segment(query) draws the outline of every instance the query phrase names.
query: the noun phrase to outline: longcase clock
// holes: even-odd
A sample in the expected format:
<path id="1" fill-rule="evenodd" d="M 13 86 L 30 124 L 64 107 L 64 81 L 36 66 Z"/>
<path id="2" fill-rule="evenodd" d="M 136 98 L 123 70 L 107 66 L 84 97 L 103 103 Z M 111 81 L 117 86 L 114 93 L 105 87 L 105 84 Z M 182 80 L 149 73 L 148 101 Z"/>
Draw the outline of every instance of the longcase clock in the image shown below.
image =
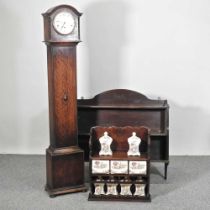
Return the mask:
<path id="1" fill-rule="evenodd" d="M 50 145 L 46 152 L 46 162 L 47 178 L 46 189 L 51 197 L 61 194 L 83 191 L 87 190 L 84 184 L 84 153 L 78 146 L 77 111 L 77 93 L 76 70 L 76 47 L 80 40 L 80 32 L 79 19 L 81 15 L 76 9 L 69 5 L 60 5 L 47 10 L 47 13 L 42 14 L 44 19 L 44 41 L 47 47 L 48 79 L 49 105 L 50 138 Z"/>

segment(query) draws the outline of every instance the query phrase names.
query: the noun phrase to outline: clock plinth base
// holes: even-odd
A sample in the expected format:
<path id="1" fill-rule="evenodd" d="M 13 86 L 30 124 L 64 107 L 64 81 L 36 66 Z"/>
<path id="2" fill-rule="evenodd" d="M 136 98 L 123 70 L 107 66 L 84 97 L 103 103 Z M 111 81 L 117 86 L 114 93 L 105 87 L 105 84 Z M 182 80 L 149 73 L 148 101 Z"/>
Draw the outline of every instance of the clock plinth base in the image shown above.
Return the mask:
<path id="1" fill-rule="evenodd" d="M 73 188 L 71 187 L 59 188 L 55 189 L 51 189 L 47 186 L 45 186 L 45 190 L 46 190 L 50 197 L 52 197 L 52 198 L 57 196 L 60 195 L 71 193 L 81 192 L 85 192 L 87 191 L 87 187 L 84 185 L 82 186 L 74 186 Z"/>
<path id="2" fill-rule="evenodd" d="M 87 190 L 84 183 L 84 153 L 79 147 L 75 146 L 70 146 L 72 147 L 58 148 L 60 149 L 51 148 L 51 147 L 46 150 L 47 174 L 47 183 L 45 189 L 48 193 L 50 197 L 52 197 L 63 194 L 78 192 L 83 192 Z"/>

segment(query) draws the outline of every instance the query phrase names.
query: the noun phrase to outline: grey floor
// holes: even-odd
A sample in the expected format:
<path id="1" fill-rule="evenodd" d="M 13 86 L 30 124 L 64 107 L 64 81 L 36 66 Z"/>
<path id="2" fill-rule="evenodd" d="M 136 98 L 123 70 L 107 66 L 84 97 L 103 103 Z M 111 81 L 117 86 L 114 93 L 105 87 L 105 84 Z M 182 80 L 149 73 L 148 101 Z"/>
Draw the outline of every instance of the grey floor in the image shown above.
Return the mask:
<path id="1" fill-rule="evenodd" d="M 168 173 L 168 179 L 166 182 L 161 176 L 163 169 L 163 164 L 152 164 L 151 185 L 152 203 L 148 203 L 110 202 L 99 202 L 87 201 L 88 193 L 83 193 L 69 194 L 50 199 L 44 190 L 45 180 L 45 156 L 25 155 L 0 155 L 0 210 L 10 209 L 25 210 L 31 210 L 35 209 L 40 210 L 54 209 L 59 210 L 59 209 L 66 210 L 71 209 L 75 210 L 80 209 L 90 210 L 111 209 L 120 210 L 127 209 L 131 210 L 136 209 L 152 210 L 177 209 L 194 210 L 192 209 L 206 210 L 210 210 L 210 156 L 204 157 L 196 157 L 188 156 L 176 157 L 174 156 L 170 157 L 170 163 Z"/>

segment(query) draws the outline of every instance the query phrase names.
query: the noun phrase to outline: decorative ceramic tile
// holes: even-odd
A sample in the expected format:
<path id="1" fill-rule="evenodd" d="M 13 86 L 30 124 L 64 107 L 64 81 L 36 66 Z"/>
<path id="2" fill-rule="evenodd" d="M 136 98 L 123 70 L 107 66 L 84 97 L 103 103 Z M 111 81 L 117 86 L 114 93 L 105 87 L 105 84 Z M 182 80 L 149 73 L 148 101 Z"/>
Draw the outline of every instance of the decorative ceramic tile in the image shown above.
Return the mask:
<path id="1" fill-rule="evenodd" d="M 121 184 L 120 187 L 121 185 L 121 190 L 120 195 L 132 195 L 130 188 L 132 186 L 129 184 Z"/>
<path id="2" fill-rule="evenodd" d="M 109 160 L 92 160 L 92 173 L 95 174 L 99 173 L 108 174 L 109 172 Z"/>
<path id="3" fill-rule="evenodd" d="M 127 174 L 128 172 L 128 162 L 126 161 L 119 161 L 115 160 L 117 161 L 111 161 L 111 174 Z"/>
<path id="4" fill-rule="evenodd" d="M 104 132 L 104 135 L 103 136 L 99 138 L 100 146 L 101 144 L 101 149 L 99 153 L 100 157 L 102 155 L 112 155 L 112 152 L 110 146 L 113 140 L 109 135 L 108 137 L 108 132 Z"/>
<path id="5" fill-rule="evenodd" d="M 134 195 L 137 196 L 145 196 L 145 184 L 135 184 L 135 191 Z"/>
<path id="6" fill-rule="evenodd" d="M 98 184 L 94 184 L 95 188 L 95 190 L 94 194 L 97 195 L 101 195 L 105 194 L 104 189 L 104 184 L 100 183 L 96 183 Z"/>
<path id="7" fill-rule="evenodd" d="M 107 191 L 106 195 L 118 195 L 117 188 L 117 184 L 113 184 L 107 183 Z"/>
<path id="8" fill-rule="evenodd" d="M 137 137 L 135 132 L 133 132 L 131 137 L 128 138 L 129 150 L 127 153 L 128 156 L 140 156 L 139 146 L 141 142 L 141 139 L 138 137 Z"/>
<path id="9" fill-rule="evenodd" d="M 147 165 L 146 161 L 129 161 L 129 174 L 146 174 L 147 170 Z"/>

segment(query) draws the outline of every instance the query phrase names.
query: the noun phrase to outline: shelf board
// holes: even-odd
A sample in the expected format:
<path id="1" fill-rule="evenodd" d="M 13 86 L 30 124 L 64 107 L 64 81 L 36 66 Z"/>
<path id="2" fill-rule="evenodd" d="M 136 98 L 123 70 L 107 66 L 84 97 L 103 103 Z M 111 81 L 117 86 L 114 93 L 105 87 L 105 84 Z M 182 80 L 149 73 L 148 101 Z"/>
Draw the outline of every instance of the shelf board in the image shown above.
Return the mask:
<path id="1" fill-rule="evenodd" d="M 151 197 L 150 195 L 144 196 L 134 196 L 118 195 L 94 195 L 90 193 L 89 194 L 88 200 L 91 201 L 131 201 L 129 202 L 136 201 L 149 202 L 151 201 Z"/>
<path id="2" fill-rule="evenodd" d="M 119 106 L 115 105 L 84 105 L 78 104 L 78 106 L 77 106 L 79 110 L 82 109 L 95 109 L 93 110 L 100 109 L 109 109 L 126 110 L 163 110 L 168 108 L 168 106 L 166 105 L 159 106 L 161 105 L 154 106 L 153 104 L 153 106 L 149 105 L 117 105 Z"/>
<path id="3" fill-rule="evenodd" d="M 132 177 L 133 175 L 133 177 L 138 176 L 144 177 L 144 178 L 149 176 L 146 174 L 131 174 L 127 173 L 113 174 L 109 172 L 110 173 L 92 173 L 92 176 L 119 176 L 126 177 L 124 176 L 128 177 Z"/>
<path id="4" fill-rule="evenodd" d="M 167 136 L 168 134 L 164 132 L 151 132 L 150 135 L 151 137 L 158 136 Z"/>
<path id="5" fill-rule="evenodd" d="M 151 137 L 156 136 L 167 136 L 168 134 L 164 132 L 160 132 L 154 131 L 155 132 L 151 131 L 150 135 Z M 78 133 L 78 136 L 88 136 L 89 138 L 90 134 L 91 133 L 86 132 L 85 132 Z"/>
<path id="6" fill-rule="evenodd" d="M 169 160 L 166 159 L 156 160 L 151 159 L 150 162 L 157 163 L 169 163 Z"/>
<path id="7" fill-rule="evenodd" d="M 90 160 L 119 160 L 136 161 L 146 161 L 150 160 L 150 159 L 149 155 L 145 154 L 141 154 L 140 156 L 128 156 L 126 152 L 124 151 L 118 151 L 116 152 L 112 152 L 114 153 L 110 156 L 99 156 L 99 154 L 93 155 L 95 156 L 90 156 Z"/>
<path id="8" fill-rule="evenodd" d="M 108 183 L 112 184 L 116 183 L 117 184 L 146 184 L 149 183 L 144 180 L 140 181 L 138 181 L 134 180 L 136 181 L 120 181 L 122 180 L 108 181 L 107 180 L 101 181 L 92 180 L 90 181 L 92 184 L 96 183 L 100 183 L 104 184 Z"/>

